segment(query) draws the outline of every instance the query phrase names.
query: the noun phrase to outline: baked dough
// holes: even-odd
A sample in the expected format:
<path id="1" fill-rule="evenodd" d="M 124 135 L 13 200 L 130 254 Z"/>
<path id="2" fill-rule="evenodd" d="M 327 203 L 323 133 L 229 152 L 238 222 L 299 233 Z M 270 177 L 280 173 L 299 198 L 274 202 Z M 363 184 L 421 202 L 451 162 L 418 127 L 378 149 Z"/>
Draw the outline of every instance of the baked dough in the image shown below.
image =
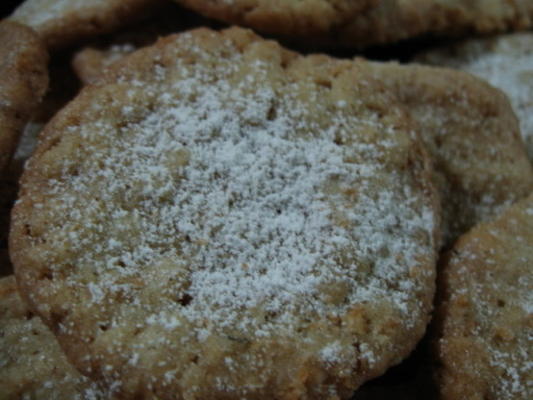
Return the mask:
<path id="1" fill-rule="evenodd" d="M 20 198 L 14 210 L 10 249 L 21 289 L 33 308 L 55 332 L 72 363 L 124 398 L 255 399 L 347 399 L 358 386 L 406 357 L 422 335 L 429 318 L 435 275 L 435 254 L 439 224 L 438 202 L 431 184 L 429 162 L 406 115 L 384 88 L 354 63 L 321 56 L 302 57 L 240 28 L 218 32 L 202 29 L 168 37 L 115 63 L 95 85 L 90 85 L 48 124 L 24 173 Z"/>

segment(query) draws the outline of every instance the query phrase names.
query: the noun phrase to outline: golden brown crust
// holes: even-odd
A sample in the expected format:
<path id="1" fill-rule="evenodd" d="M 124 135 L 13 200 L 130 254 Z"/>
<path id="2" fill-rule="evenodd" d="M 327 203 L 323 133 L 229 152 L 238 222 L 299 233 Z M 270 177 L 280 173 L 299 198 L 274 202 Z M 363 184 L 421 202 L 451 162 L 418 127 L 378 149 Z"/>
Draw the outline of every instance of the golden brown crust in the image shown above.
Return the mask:
<path id="1" fill-rule="evenodd" d="M 442 264 L 442 275 L 439 279 L 442 297 L 436 318 L 439 328 L 435 337 L 437 353 L 441 363 L 439 374 L 442 398 L 446 400 L 475 399 L 527 400 L 531 396 L 531 360 L 533 356 L 531 344 L 532 324 L 532 302 L 531 295 L 533 287 L 531 268 L 533 264 L 533 194 L 513 206 L 492 222 L 480 224 L 458 240 Z"/>
<path id="2" fill-rule="evenodd" d="M 15 10 L 10 19 L 30 26 L 41 36 L 48 47 L 53 49 L 62 48 L 85 38 L 109 32 L 126 24 L 145 17 L 159 8 L 163 4 L 163 0 L 26 0 Z"/>
<path id="3" fill-rule="evenodd" d="M 0 398 L 12 400 L 33 399 L 42 399 L 59 400 L 63 399 L 96 400 L 107 400 L 96 386 L 80 375 L 68 362 L 54 336 L 38 317 L 31 313 L 19 296 L 14 276 L 0 278 L 0 358 L 1 362 L 0 375 Z"/>
<path id="4" fill-rule="evenodd" d="M 174 399 L 176 395 L 193 399 L 348 398 L 356 387 L 407 356 L 423 333 L 431 310 L 438 212 L 426 155 L 411 135 L 411 123 L 389 92 L 353 63 L 322 56 L 302 57 L 238 28 L 218 33 L 204 29 L 168 37 L 115 63 L 96 85 L 86 87 L 45 129 L 42 142 L 24 172 L 20 201 L 15 208 L 10 243 L 17 276 L 31 305 L 55 331 L 74 365 L 115 389 L 122 397 Z"/>
<path id="5" fill-rule="evenodd" d="M 528 195 L 533 189 L 533 169 L 528 159 L 520 134 L 519 125 L 507 98 L 503 93 L 471 75 L 453 70 L 415 65 L 401 65 L 394 63 L 365 63 L 376 78 L 397 94 L 419 126 L 422 140 L 434 160 L 435 174 L 434 179 L 439 189 L 442 201 L 444 237 L 445 245 L 450 245 L 460 235 L 476 224 L 498 214 L 509 205 Z"/>
<path id="6" fill-rule="evenodd" d="M 1 78 L 0 83 L 0 171 L 7 167 L 23 129 L 45 93 L 48 83 L 48 75 L 47 71 L 48 55 L 38 36 L 30 29 L 17 23 L 2 21 L 0 25 L 0 74 Z"/>

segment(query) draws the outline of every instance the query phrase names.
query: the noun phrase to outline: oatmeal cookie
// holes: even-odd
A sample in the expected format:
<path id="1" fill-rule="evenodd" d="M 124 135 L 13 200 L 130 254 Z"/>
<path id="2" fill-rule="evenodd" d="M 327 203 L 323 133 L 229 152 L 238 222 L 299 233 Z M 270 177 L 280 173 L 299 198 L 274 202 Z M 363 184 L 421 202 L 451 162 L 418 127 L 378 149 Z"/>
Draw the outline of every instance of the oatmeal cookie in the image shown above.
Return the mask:
<path id="1" fill-rule="evenodd" d="M 386 0 L 362 2 L 352 1 L 309 0 L 305 1 L 233 0 L 229 1 L 211 0 L 177 0 L 178 2 L 207 16 L 235 24 L 247 26 L 267 34 L 282 35 L 285 39 L 316 45 L 359 48 L 396 42 L 421 35 L 454 36 L 472 33 L 486 33 L 529 29 L 533 23 L 533 3 L 529 0 L 479 0 L 473 1 L 451 0 Z"/>
<path id="2" fill-rule="evenodd" d="M 0 25 L 0 82 L 0 171 L 6 168 L 16 147 L 21 133 L 44 94 L 48 84 L 48 75 L 47 71 L 48 55 L 37 35 L 30 29 L 17 23 L 2 21 Z"/>
<path id="3" fill-rule="evenodd" d="M 459 239 L 442 265 L 443 273 L 439 284 L 443 292 L 436 319 L 438 323 L 437 349 L 441 364 L 439 374 L 442 398 L 446 400 L 473 399 L 528 400 L 533 392 L 531 361 L 533 357 L 531 338 L 533 334 L 532 318 L 533 302 L 533 281 L 531 271 L 533 263 L 533 193 L 528 198 L 514 205 L 493 221 L 479 225 Z"/>
<path id="4" fill-rule="evenodd" d="M 418 56 L 416 60 L 423 63 L 461 69 L 484 79 L 507 94 L 520 121 L 521 133 L 527 147 L 529 158 L 533 163 L 533 100 L 533 33 L 527 32 L 481 38 L 471 39 L 442 48 L 429 51 Z"/>
<path id="5" fill-rule="evenodd" d="M 422 139 L 434 161 L 435 172 L 434 179 L 440 191 L 443 213 L 444 245 L 450 245 L 460 235 L 476 224 L 498 214 L 511 204 L 528 195 L 533 189 L 533 168 L 529 161 L 520 134 L 519 124 L 506 96 L 483 81 L 461 71 L 417 65 L 404 65 L 361 61 L 373 76 L 397 94 L 419 126 Z"/>
<path id="6" fill-rule="evenodd" d="M 431 308 L 439 212 L 428 160 L 405 113 L 386 89 L 355 63 L 318 55 L 303 57 L 240 28 L 218 32 L 202 29 L 170 36 L 115 63 L 95 85 L 88 86 L 45 127 L 39 146 L 24 171 L 20 198 L 14 209 L 9 247 L 21 289 L 33 309 L 53 329 L 72 363 L 123 398 L 194 399 L 348 399 L 357 387 L 407 356 L 424 332 Z"/>
<path id="7" fill-rule="evenodd" d="M 399 97 L 419 127 L 424 143 L 430 151 L 436 167 L 434 178 L 440 190 L 443 212 L 444 245 L 450 245 L 460 235 L 476 224 L 497 214 L 511 204 L 527 195 L 533 188 L 533 169 L 529 163 L 519 136 L 520 128 L 507 99 L 502 93 L 483 82 L 464 73 L 446 69 L 411 65 L 401 65 L 393 63 L 368 63 L 363 62 L 372 74 Z M 96 81 L 102 70 L 124 56 L 136 50 L 136 45 L 113 45 L 104 50 L 85 49 L 76 54 L 75 63 L 78 75 L 88 83 Z"/>

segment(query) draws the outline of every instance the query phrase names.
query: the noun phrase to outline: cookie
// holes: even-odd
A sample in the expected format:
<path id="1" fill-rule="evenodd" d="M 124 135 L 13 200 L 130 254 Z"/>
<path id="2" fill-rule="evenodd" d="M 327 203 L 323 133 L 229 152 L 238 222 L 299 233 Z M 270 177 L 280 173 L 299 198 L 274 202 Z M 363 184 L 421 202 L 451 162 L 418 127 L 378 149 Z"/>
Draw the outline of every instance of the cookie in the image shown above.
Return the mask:
<path id="1" fill-rule="evenodd" d="M 240 0 L 224 1 L 202 0 L 177 0 L 177 2 L 198 12 L 205 16 L 230 23 L 253 28 L 261 32 L 279 35 L 296 36 L 304 38 L 317 35 L 326 35 L 336 27 L 344 25 L 353 19 L 358 13 L 379 3 L 379 0 L 306 0 L 296 1 L 274 0 Z"/>
<path id="2" fill-rule="evenodd" d="M 443 293 L 437 319 L 439 325 L 437 347 L 441 363 L 439 374 L 442 398 L 446 400 L 461 399 L 493 399 L 509 400 L 530 399 L 533 388 L 531 361 L 533 357 L 531 338 L 533 333 L 532 318 L 532 304 L 533 282 L 531 271 L 533 263 L 533 195 L 513 206 L 493 221 L 479 225 L 458 240 L 443 264 L 443 273 L 440 279 Z"/>
<path id="3" fill-rule="evenodd" d="M 49 48 L 55 49 L 65 47 L 85 38 L 109 32 L 126 24 L 142 18 L 158 9 L 163 4 L 163 0 L 25 0 L 13 13 L 9 18 L 14 21 L 30 26 L 43 38 Z"/>
<path id="4" fill-rule="evenodd" d="M 19 296 L 14 276 L 0 278 L 0 399 L 36 399 L 59 400 L 67 399 L 78 400 L 109 400 L 97 386 L 82 375 L 69 364 L 54 336 L 38 317 L 29 310 Z"/>
<path id="5" fill-rule="evenodd" d="M 429 51 L 417 57 L 417 61 L 434 65 L 440 65 L 464 70 L 486 80 L 492 85 L 502 90 L 507 94 L 520 121 L 521 133 L 527 147 L 529 158 L 533 163 L 533 119 L 531 111 L 533 107 L 533 33 L 519 33 L 482 38 L 472 39 L 443 48 Z"/>
<path id="6" fill-rule="evenodd" d="M 425 331 L 431 307 L 437 234 L 439 227 L 438 202 L 431 184 L 428 158 L 414 136 L 412 124 L 389 92 L 354 63 L 317 55 L 305 58 L 240 28 L 218 32 L 202 29 L 170 36 L 115 63 L 95 85 L 89 85 L 48 124 L 22 178 L 22 189 L 13 213 L 10 250 L 22 291 L 34 309 L 54 330 L 68 357 L 81 371 L 114 390 L 121 398 L 257 399 L 272 398 L 347 399 L 362 382 L 381 374 L 408 354 Z"/>
<path id="7" fill-rule="evenodd" d="M 3 20 L 0 24 L 0 74 L 1 78 L 0 83 L 0 171 L 6 168 L 16 147 L 20 134 L 45 93 L 48 83 L 47 65 L 48 61 L 48 55 L 37 35 L 30 29 L 19 24 Z"/>
<path id="8" fill-rule="evenodd" d="M 444 246 L 450 245 L 460 235 L 476 224 L 498 214 L 507 207 L 530 193 L 533 189 L 533 169 L 528 159 L 520 134 L 519 126 L 508 100 L 503 93 L 469 74 L 449 69 L 415 65 L 401 65 L 394 63 L 362 62 L 375 77 L 389 89 L 395 92 L 418 124 L 424 144 L 433 158 L 435 171 L 434 179 L 440 191 L 443 212 Z"/>
<path id="9" fill-rule="evenodd" d="M 178 2 L 207 16 L 235 24 L 247 26 L 267 34 L 282 35 L 285 39 L 318 46 L 362 48 L 390 43 L 423 35 L 446 36 L 464 35 L 472 32 L 483 33 L 529 29 L 533 23 L 533 3 L 529 0 L 519 0 L 511 2 L 504 0 L 486 0 L 468 1 L 446 0 L 383 0 L 366 4 L 355 1 L 350 2 L 334 1 L 306 1 L 289 2 L 260 0 L 250 1 L 178 0 Z M 315 15 L 318 23 L 308 17 Z"/>

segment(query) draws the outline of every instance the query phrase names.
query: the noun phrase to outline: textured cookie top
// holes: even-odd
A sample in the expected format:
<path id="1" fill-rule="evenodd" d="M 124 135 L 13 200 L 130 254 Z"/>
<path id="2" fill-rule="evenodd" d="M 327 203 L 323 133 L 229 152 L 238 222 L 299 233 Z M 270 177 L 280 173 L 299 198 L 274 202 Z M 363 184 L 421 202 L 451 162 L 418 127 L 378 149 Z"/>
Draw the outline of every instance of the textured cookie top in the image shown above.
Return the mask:
<path id="1" fill-rule="evenodd" d="M 169 37 L 133 54 L 113 66 L 97 85 L 89 86 L 46 127 L 41 144 L 24 171 L 21 198 L 14 211 L 11 250 L 18 276 L 35 310 L 55 329 L 70 358 L 81 368 L 124 394 L 174 399 L 175 392 L 191 398 L 275 398 L 349 396 L 355 387 L 404 357 L 424 331 L 433 292 L 436 209 L 426 161 L 405 115 L 381 86 L 352 63 L 321 56 L 301 57 L 239 28 L 218 33 L 202 30 Z"/>
<path id="2" fill-rule="evenodd" d="M 379 0 L 246 0 L 176 0 L 177 2 L 209 17 L 236 24 L 250 27 L 266 33 L 303 36 L 324 35 L 335 27 L 343 25 L 360 12 L 376 4 Z"/>
<path id="3" fill-rule="evenodd" d="M 461 69 L 487 80 L 490 84 L 502 90 L 507 94 L 520 121 L 521 132 L 528 149 L 529 158 L 533 161 L 533 115 L 531 111 L 533 107 L 533 33 L 518 33 L 481 39 L 473 39 L 448 47 L 431 51 L 418 57 L 419 61 L 436 65 L 441 65 Z"/>
<path id="4" fill-rule="evenodd" d="M 0 279 L 0 398 L 7 399 L 91 400 L 106 399 L 96 385 L 91 383 L 69 364 L 54 336 L 38 317 L 29 311 L 19 296 L 14 276 Z"/>
<path id="5" fill-rule="evenodd" d="M 36 34 L 30 29 L 17 23 L 2 21 L 0 25 L 0 154 L 0 171 L 6 167 L 16 147 L 20 134 L 45 92 L 48 84 L 48 75 L 47 71 L 48 55 L 42 43 Z"/>
<path id="6" fill-rule="evenodd" d="M 156 9 L 163 3 L 159 0 L 25 0 L 14 12 L 10 17 L 11 20 L 19 22 L 29 26 L 39 33 L 48 46 L 54 48 L 66 46 L 82 38 L 108 32 L 117 27 L 142 17 Z"/>
<path id="7" fill-rule="evenodd" d="M 492 222 L 480 225 L 461 238 L 450 252 L 448 261 L 444 263 L 442 280 L 443 298 L 439 308 L 438 321 L 441 326 L 438 347 L 442 365 L 440 373 L 443 399 L 478 399 L 495 398 L 505 400 L 530 399 L 533 392 L 532 365 L 533 354 L 531 343 L 533 332 L 533 281 L 531 271 L 533 263 L 533 195 L 518 203 Z"/>
<path id="8" fill-rule="evenodd" d="M 415 65 L 401 65 L 394 63 L 368 63 L 369 72 L 399 97 L 419 126 L 421 137 L 434 161 L 435 173 L 434 179 L 440 191 L 443 213 L 444 245 L 451 245 L 456 238 L 478 223 L 498 214 L 505 208 L 528 195 L 533 189 L 533 169 L 520 136 L 519 124 L 505 95 L 479 79 L 460 71 Z"/>

